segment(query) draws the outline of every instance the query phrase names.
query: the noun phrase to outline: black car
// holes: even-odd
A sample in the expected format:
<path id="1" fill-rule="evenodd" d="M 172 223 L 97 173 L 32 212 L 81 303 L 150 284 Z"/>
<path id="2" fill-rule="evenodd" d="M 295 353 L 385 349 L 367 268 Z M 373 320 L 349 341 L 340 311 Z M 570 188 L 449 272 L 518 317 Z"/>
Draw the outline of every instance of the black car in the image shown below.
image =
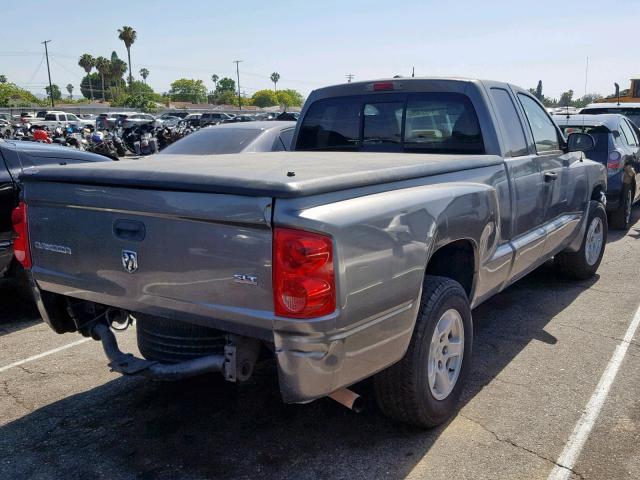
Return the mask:
<path id="1" fill-rule="evenodd" d="M 19 178 L 25 169 L 46 165 L 62 165 L 86 162 L 103 162 L 111 160 L 103 156 L 70 148 L 33 142 L 0 140 L 0 278 L 11 272 L 17 273 L 17 263 L 13 261 L 12 234 L 12 212 L 17 205 L 20 186 Z"/>
<path id="2" fill-rule="evenodd" d="M 210 125 L 217 125 L 222 123 L 226 123 L 232 120 L 234 117 L 226 113 L 220 112 L 206 112 L 202 114 L 200 120 L 200 126 L 202 127 Z"/>
<path id="3" fill-rule="evenodd" d="M 188 126 L 196 128 L 200 126 L 202 114 L 196 113 L 192 114 L 190 114 L 184 117 L 182 120 Z"/>
<path id="4" fill-rule="evenodd" d="M 599 115 L 555 115 L 554 119 L 566 136 L 576 132 L 589 134 L 594 138 L 595 148 L 585 153 L 587 158 L 599 162 L 606 166 L 608 173 L 607 189 L 606 193 L 607 201 L 606 207 L 610 218 L 610 225 L 614 228 L 625 229 L 629 227 L 632 206 L 640 197 L 640 190 L 637 186 L 640 182 L 640 130 L 625 116 L 618 114 L 603 114 Z"/>

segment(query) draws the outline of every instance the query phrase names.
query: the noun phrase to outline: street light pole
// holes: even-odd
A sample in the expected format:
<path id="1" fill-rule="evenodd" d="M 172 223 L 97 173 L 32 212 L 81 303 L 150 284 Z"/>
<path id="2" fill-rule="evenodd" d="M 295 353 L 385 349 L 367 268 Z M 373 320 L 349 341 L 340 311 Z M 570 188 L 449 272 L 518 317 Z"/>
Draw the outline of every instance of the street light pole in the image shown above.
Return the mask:
<path id="1" fill-rule="evenodd" d="M 240 111 L 242 109 L 241 100 L 240 85 L 239 68 L 239 64 L 243 61 L 241 60 L 235 60 L 237 61 L 232 62 L 236 64 L 237 72 L 238 94 L 238 105 Z"/>
<path id="2" fill-rule="evenodd" d="M 50 70 L 47 44 L 52 40 L 46 40 L 48 41 L 41 42 L 45 47 L 45 51 L 47 67 L 49 84 L 49 94 L 52 108 L 55 108 L 52 85 Z"/>

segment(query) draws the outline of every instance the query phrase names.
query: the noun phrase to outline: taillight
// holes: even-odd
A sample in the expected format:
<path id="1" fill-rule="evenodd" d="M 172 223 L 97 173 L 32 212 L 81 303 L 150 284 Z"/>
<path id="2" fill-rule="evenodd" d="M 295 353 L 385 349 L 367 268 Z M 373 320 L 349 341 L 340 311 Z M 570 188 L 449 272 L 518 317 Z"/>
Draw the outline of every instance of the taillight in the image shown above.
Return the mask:
<path id="1" fill-rule="evenodd" d="M 19 263 L 25 268 L 31 268 L 32 262 L 29 244 L 27 220 L 27 207 L 24 202 L 20 202 L 18 207 L 13 210 L 11 218 L 14 231 L 17 235 L 13 243 L 14 254 Z"/>
<path id="2" fill-rule="evenodd" d="M 610 170 L 615 170 L 620 169 L 622 162 L 622 158 L 621 153 L 615 150 L 611 152 L 610 151 L 607 162 L 607 168 Z"/>
<path id="3" fill-rule="evenodd" d="M 323 316 L 331 313 L 335 310 L 336 302 L 335 281 L 333 263 L 333 243 L 330 237 L 323 235 L 299 230 L 283 228 L 276 228 L 274 232 L 273 257 L 273 277 L 274 307 L 276 315 L 294 318 L 309 318 Z"/>

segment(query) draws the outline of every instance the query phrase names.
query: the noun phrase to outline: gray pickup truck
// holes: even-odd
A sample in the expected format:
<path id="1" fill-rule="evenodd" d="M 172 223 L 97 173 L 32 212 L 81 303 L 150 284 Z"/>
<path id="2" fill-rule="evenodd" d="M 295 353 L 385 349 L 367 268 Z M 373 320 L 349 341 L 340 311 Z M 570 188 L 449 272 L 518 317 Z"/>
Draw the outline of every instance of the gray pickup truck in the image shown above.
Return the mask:
<path id="1" fill-rule="evenodd" d="M 312 93 L 304 106 L 292 144 L 300 151 L 242 155 L 197 156 L 39 169 L 24 173 L 23 201 L 15 213 L 16 254 L 28 268 L 41 316 L 57 332 L 77 332 L 101 341 L 113 371 L 169 380 L 216 370 L 230 381 L 246 381 L 260 355 L 275 356 L 283 401 L 303 403 L 327 396 L 353 405 L 350 386 L 371 376 L 381 411 L 398 420 L 425 427 L 441 424 L 454 412 L 470 362 L 473 336 L 471 309 L 553 257 L 561 274 L 583 280 L 595 274 L 603 254 L 607 233 L 605 167 L 584 158 L 594 141 L 588 134 L 572 134 L 566 140 L 540 103 L 524 90 L 504 83 L 455 79 L 396 79 L 328 87 Z M 134 317 L 141 358 L 121 352 L 109 326 L 126 325 Z"/>

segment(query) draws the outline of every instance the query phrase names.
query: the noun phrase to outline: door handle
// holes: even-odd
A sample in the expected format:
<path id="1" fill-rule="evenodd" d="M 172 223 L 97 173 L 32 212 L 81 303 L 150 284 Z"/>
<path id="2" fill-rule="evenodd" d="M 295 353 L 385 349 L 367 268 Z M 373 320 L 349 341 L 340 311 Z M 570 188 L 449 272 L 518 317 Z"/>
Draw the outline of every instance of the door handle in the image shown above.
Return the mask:
<path id="1" fill-rule="evenodd" d="M 548 183 L 553 181 L 557 180 L 558 176 L 559 175 L 555 172 L 554 172 L 548 171 L 550 172 L 544 172 L 544 181 Z"/>
<path id="2" fill-rule="evenodd" d="M 113 232 L 116 237 L 123 240 L 141 241 L 145 239 L 146 231 L 144 224 L 138 221 L 119 219 L 114 222 L 113 228 Z"/>

